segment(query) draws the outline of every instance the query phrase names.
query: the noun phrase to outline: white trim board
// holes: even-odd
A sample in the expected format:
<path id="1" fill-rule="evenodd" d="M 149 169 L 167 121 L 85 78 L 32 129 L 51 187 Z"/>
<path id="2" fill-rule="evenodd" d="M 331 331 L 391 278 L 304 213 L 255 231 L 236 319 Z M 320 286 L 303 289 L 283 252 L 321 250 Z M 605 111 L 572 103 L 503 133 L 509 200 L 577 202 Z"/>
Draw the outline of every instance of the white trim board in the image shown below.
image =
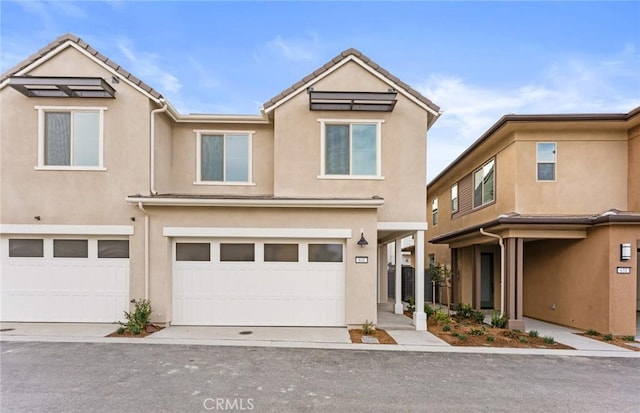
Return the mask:
<path id="1" fill-rule="evenodd" d="M 240 207 L 296 207 L 301 208 L 305 207 L 310 208 L 378 208 L 384 205 L 384 199 L 343 200 L 335 199 L 247 199 L 223 198 L 210 199 L 202 198 L 180 198 L 158 197 L 153 198 L 145 197 L 127 197 L 126 202 L 134 204 L 142 203 L 144 205 L 173 206 L 210 206 L 231 207 L 235 206 Z"/>
<path id="2" fill-rule="evenodd" d="M 40 225 L 18 224 L 5 224 L 0 226 L 0 234 L 30 234 L 53 235 L 134 235 L 134 227 L 129 225 Z"/>
<path id="3" fill-rule="evenodd" d="M 352 229 L 332 229 L 310 228 L 231 228 L 209 227 L 163 227 L 163 236 L 168 237 L 183 237 L 230 238 L 302 238 L 325 239 L 348 239 L 352 238 Z"/>
<path id="4" fill-rule="evenodd" d="M 427 222 L 378 222 L 377 227 L 378 230 L 390 230 L 401 231 L 408 230 L 425 231 L 429 228 Z"/>

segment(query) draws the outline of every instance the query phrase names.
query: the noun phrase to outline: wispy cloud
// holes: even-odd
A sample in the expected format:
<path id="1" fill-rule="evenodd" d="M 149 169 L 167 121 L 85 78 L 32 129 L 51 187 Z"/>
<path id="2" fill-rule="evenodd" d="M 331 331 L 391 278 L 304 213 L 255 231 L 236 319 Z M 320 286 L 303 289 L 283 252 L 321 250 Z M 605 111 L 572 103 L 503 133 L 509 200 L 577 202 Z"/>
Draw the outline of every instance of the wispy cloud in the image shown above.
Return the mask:
<path id="1" fill-rule="evenodd" d="M 320 54 L 322 46 L 319 36 L 314 33 L 308 33 L 305 37 L 295 38 L 288 38 L 278 35 L 264 44 L 263 50 L 254 56 L 258 60 L 263 61 L 268 56 L 275 56 L 286 60 L 295 62 L 308 61 L 315 61 Z"/>
<path id="2" fill-rule="evenodd" d="M 142 52 L 137 52 L 132 42 L 128 39 L 123 37 L 117 41 L 117 48 L 124 56 L 128 61 L 128 65 L 123 65 L 137 77 L 143 79 L 148 83 L 157 87 L 161 93 L 178 93 L 182 87 L 182 85 L 178 77 L 163 68 L 168 67 L 168 62 L 162 62 L 160 56 L 154 53 Z"/>
<path id="3" fill-rule="evenodd" d="M 640 55 L 634 47 L 629 45 L 619 52 L 608 56 L 571 56 L 558 60 L 542 70 L 537 78 L 519 86 L 495 85 L 488 86 L 476 85 L 455 76 L 433 75 L 418 89 L 442 108 L 444 113 L 429 133 L 428 174 L 430 180 L 502 116 L 511 113 L 527 114 L 536 113 L 595 113 L 626 112 L 640 104 Z"/>

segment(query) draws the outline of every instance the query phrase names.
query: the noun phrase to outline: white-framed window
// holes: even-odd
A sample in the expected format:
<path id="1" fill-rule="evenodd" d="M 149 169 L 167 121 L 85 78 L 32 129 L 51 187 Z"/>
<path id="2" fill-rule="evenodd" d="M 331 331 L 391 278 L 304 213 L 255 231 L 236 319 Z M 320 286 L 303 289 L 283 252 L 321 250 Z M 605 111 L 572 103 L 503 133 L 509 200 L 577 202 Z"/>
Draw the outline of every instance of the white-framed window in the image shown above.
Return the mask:
<path id="1" fill-rule="evenodd" d="M 536 159 L 536 167 L 537 181 L 556 181 L 556 143 L 552 142 L 537 142 Z"/>
<path id="2" fill-rule="evenodd" d="M 432 201 L 432 223 L 434 226 L 438 224 L 438 198 L 434 198 Z"/>
<path id="3" fill-rule="evenodd" d="M 36 106 L 35 108 L 38 112 L 38 164 L 36 169 L 66 170 L 72 169 L 83 170 L 104 170 L 103 159 L 103 145 L 104 111 L 108 109 L 104 107 L 70 107 Z"/>
<path id="4" fill-rule="evenodd" d="M 474 208 L 479 207 L 494 201 L 495 199 L 495 159 L 492 159 L 474 172 L 474 189 L 473 204 Z"/>
<path id="5" fill-rule="evenodd" d="M 348 120 L 320 119 L 321 135 L 321 169 L 320 178 L 332 179 L 382 179 L 381 172 L 381 127 L 384 120 Z"/>
<path id="6" fill-rule="evenodd" d="M 459 205 L 458 196 L 458 185 L 456 182 L 451 188 L 451 212 L 454 213 L 458 212 Z"/>
<path id="7" fill-rule="evenodd" d="M 196 184 L 223 185 L 254 185 L 252 181 L 252 142 L 254 131 L 196 131 L 196 160 Z"/>

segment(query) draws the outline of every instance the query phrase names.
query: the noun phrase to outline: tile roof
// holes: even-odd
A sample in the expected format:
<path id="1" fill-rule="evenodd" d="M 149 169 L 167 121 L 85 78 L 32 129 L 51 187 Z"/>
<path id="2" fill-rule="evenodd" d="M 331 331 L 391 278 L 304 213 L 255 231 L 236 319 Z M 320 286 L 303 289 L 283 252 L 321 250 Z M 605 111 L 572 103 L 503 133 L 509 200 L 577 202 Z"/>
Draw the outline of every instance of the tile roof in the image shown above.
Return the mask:
<path id="1" fill-rule="evenodd" d="M 440 107 L 398 78 L 383 68 L 361 52 L 353 48 L 351 48 L 342 52 L 321 67 L 272 98 L 263 105 L 264 109 L 267 109 L 297 90 L 304 85 L 323 74 L 342 61 L 350 56 L 355 56 L 382 75 L 436 112 L 440 112 Z"/>
<path id="2" fill-rule="evenodd" d="M 0 82 L 4 81 L 9 77 L 14 75 L 46 55 L 59 46 L 69 41 L 74 43 L 94 57 L 114 70 L 124 78 L 131 82 L 157 99 L 162 98 L 162 95 L 150 86 L 127 71 L 115 62 L 103 55 L 80 38 L 72 34 L 64 34 L 53 41 L 15 66 L 4 73 L 0 77 Z"/>

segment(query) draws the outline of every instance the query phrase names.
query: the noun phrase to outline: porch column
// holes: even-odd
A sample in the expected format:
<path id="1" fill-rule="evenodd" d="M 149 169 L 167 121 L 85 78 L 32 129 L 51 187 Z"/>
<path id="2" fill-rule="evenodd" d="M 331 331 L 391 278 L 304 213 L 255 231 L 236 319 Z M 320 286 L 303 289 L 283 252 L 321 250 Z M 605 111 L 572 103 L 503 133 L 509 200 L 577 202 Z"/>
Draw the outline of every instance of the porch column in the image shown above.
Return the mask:
<path id="1" fill-rule="evenodd" d="M 387 254 L 387 246 L 383 244 L 378 246 L 378 303 L 388 303 L 388 278 L 387 263 L 388 259 Z"/>
<path id="2" fill-rule="evenodd" d="M 395 301 L 394 314 L 403 314 L 404 307 L 401 300 L 402 294 L 402 250 L 401 239 L 399 238 L 395 240 Z"/>
<path id="3" fill-rule="evenodd" d="M 472 304 L 473 308 L 477 309 L 481 309 L 481 253 L 479 245 L 473 245 L 473 275 L 472 300 L 473 300 Z"/>
<path id="4" fill-rule="evenodd" d="M 523 331 L 525 328 L 523 315 L 523 238 L 509 238 L 505 239 L 506 249 L 506 272 L 505 276 L 506 284 L 506 311 L 509 317 L 507 327 L 510 329 L 517 329 Z"/>
<path id="5" fill-rule="evenodd" d="M 414 323 L 417 331 L 424 331 L 427 329 L 426 320 L 426 315 L 424 311 L 424 273 L 425 269 L 424 262 L 424 231 L 417 231 L 415 234 L 415 283 L 415 305 L 416 307 L 414 315 Z"/>

